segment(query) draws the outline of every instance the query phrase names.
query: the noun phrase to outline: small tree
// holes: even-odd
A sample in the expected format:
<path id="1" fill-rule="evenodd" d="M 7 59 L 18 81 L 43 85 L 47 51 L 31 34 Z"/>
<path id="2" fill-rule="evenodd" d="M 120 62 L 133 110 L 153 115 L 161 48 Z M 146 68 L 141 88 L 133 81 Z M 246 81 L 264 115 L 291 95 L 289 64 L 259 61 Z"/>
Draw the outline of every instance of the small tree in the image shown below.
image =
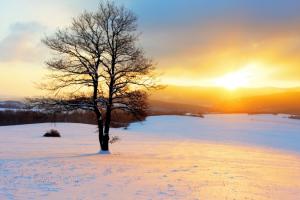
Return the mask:
<path id="1" fill-rule="evenodd" d="M 93 111 L 97 118 L 100 146 L 102 151 L 109 151 L 109 131 L 112 111 L 119 109 L 133 114 L 138 117 L 145 114 L 147 106 L 146 102 L 147 94 L 147 89 L 156 88 L 154 72 L 154 68 L 151 61 L 145 57 L 142 49 L 137 46 L 138 37 L 137 30 L 137 17 L 129 10 L 112 2 L 101 2 L 96 12 L 85 12 L 77 18 L 73 19 L 72 25 L 65 29 L 57 31 L 54 36 L 46 37 L 42 42 L 54 52 L 53 58 L 46 63 L 51 73 L 49 74 L 50 82 L 43 84 L 43 88 L 47 89 L 55 94 L 55 98 L 46 98 L 38 99 L 39 105 L 47 106 L 48 108 L 62 110 L 71 110 L 80 109 Z"/>

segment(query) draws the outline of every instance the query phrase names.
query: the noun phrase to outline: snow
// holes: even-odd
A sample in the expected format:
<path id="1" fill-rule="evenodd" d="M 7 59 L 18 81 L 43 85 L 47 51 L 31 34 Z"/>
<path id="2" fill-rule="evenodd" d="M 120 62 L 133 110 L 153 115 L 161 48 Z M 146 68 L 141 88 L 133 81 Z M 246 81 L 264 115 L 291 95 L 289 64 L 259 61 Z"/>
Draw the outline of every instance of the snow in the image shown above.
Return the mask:
<path id="1" fill-rule="evenodd" d="M 23 109 L 15 108 L 1 108 L 0 106 L 0 111 L 23 111 Z"/>
<path id="2" fill-rule="evenodd" d="M 290 115 L 266 115 L 268 114 L 260 115 L 234 114 L 212 114 L 210 115 L 205 115 L 205 118 L 174 116 L 159 116 L 149 117 L 146 122 L 133 124 L 129 127 L 129 131 L 140 132 L 144 134 L 155 135 L 168 138 L 172 137 L 172 138 L 192 140 L 201 140 L 224 143 L 234 143 L 248 145 L 255 145 L 300 153 L 300 120 L 290 119 L 287 117 Z"/>
<path id="3" fill-rule="evenodd" d="M 146 122 L 132 124 L 128 130 L 118 129 L 112 129 L 112 134 L 121 137 L 121 142 L 111 145 L 111 155 L 100 155 L 96 127 L 91 125 L 65 123 L 10 126 L 0 127 L 0 199 L 110 199 L 114 200 L 149 199 L 182 199 L 186 200 L 205 199 L 288 199 L 299 199 L 300 193 L 300 157 L 297 153 L 298 146 L 295 141 L 291 143 L 292 149 L 286 144 L 291 141 L 286 138 L 298 139 L 297 130 L 300 134 L 299 121 L 285 118 L 287 116 L 255 115 L 209 115 L 204 118 L 169 116 L 149 117 Z M 63 138 L 42 138 L 43 133 L 52 128 L 58 129 Z M 268 142 L 267 137 L 272 137 L 273 142 Z M 264 140 L 255 145 L 262 137 Z M 280 139 L 285 142 L 279 144 Z M 295 150 L 294 152 L 281 150 Z"/>

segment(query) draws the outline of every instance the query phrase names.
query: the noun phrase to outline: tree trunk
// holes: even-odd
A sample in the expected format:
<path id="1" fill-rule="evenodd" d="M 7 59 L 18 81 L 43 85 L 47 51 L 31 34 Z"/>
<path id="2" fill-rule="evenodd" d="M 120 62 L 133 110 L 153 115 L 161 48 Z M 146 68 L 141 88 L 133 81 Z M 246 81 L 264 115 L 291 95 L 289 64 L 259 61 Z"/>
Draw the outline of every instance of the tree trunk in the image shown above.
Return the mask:
<path id="1" fill-rule="evenodd" d="M 104 130 L 104 125 L 102 117 L 102 113 L 97 109 L 95 109 L 95 112 L 97 117 L 98 133 L 98 137 L 101 151 L 109 151 L 108 147 L 108 143 L 107 138 L 105 135 Z"/>
<path id="2" fill-rule="evenodd" d="M 104 151 L 109 151 L 109 135 L 105 134 L 103 136 L 102 146 L 101 150 Z"/>
<path id="3" fill-rule="evenodd" d="M 105 122 L 105 126 L 104 133 L 109 135 L 110 126 L 111 120 L 111 109 L 109 108 L 107 108 Z"/>
<path id="4" fill-rule="evenodd" d="M 105 123 L 103 138 L 103 146 L 106 150 L 104 151 L 108 151 L 109 149 L 109 134 L 111 119 L 111 107 L 109 106 L 107 106 L 106 114 Z"/>
<path id="5" fill-rule="evenodd" d="M 103 132 L 104 134 L 103 129 L 103 121 L 101 116 L 97 118 L 98 122 L 97 120 L 98 124 L 97 122 L 98 126 L 98 135 L 100 147 L 101 150 L 103 150 Z"/>
<path id="6" fill-rule="evenodd" d="M 113 100 L 112 96 L 113 94 L 113 88 L 114 80 L 112 75 L 110 82 L 109 93 L 108 103 L 106 107 L 106 111 L 105 124 L 104 131 L 103 142 L 105 149 L 106 147 L 108 152 L 109 146 L 109 133 L 111 121 L 111 116 Z M 114 74 L 114 64 L 112 64 L 112 74 Z M 112 62 L 114 63 L 114 58 Z"/>

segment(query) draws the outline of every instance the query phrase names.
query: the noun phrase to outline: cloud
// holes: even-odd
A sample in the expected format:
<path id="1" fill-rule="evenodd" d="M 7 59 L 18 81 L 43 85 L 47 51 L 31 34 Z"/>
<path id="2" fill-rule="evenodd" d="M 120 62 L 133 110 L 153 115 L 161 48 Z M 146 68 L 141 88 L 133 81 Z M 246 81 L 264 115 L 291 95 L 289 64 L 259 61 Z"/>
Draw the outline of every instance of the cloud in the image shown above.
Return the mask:
<path id="1" fill-rule="evenodd" d="M 0 62 L 11 62 L 15 61 L 20 62 L 35 62 L 40 61 L 44 54 L 45 50 L 40 41 L 42 34 L 45 29 L 45 27 L 38 23 L 34 22 L 27 22 L 25 23 L 16 23 L 11 25 L 8 34 L 0 40 Z"/>

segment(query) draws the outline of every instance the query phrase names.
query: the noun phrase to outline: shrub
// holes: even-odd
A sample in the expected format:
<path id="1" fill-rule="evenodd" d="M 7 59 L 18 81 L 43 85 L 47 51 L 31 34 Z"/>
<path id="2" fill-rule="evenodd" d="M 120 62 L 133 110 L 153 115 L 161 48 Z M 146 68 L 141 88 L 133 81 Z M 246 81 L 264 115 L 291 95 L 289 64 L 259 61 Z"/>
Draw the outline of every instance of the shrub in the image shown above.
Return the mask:
<path id="1" fill-rule="evenodd" d="M 117 136 L 112 136 L 109 142 L 110 142 L 110 144 L 116 143 L 116 142 L 120 141 L 120 138 Z"/>
<path id="2" fill-rule="evenodd" d="M 47 132 L 42 136 L 45 137 L 61 137 L 60 133 L 56 130 L 52 129 L 51 130 Z"/>
<path id="3" fill-rule="evenodd" d="M 294 119 L 300 120 L 300 115 L 292 115 L 287 118 Z"/>

